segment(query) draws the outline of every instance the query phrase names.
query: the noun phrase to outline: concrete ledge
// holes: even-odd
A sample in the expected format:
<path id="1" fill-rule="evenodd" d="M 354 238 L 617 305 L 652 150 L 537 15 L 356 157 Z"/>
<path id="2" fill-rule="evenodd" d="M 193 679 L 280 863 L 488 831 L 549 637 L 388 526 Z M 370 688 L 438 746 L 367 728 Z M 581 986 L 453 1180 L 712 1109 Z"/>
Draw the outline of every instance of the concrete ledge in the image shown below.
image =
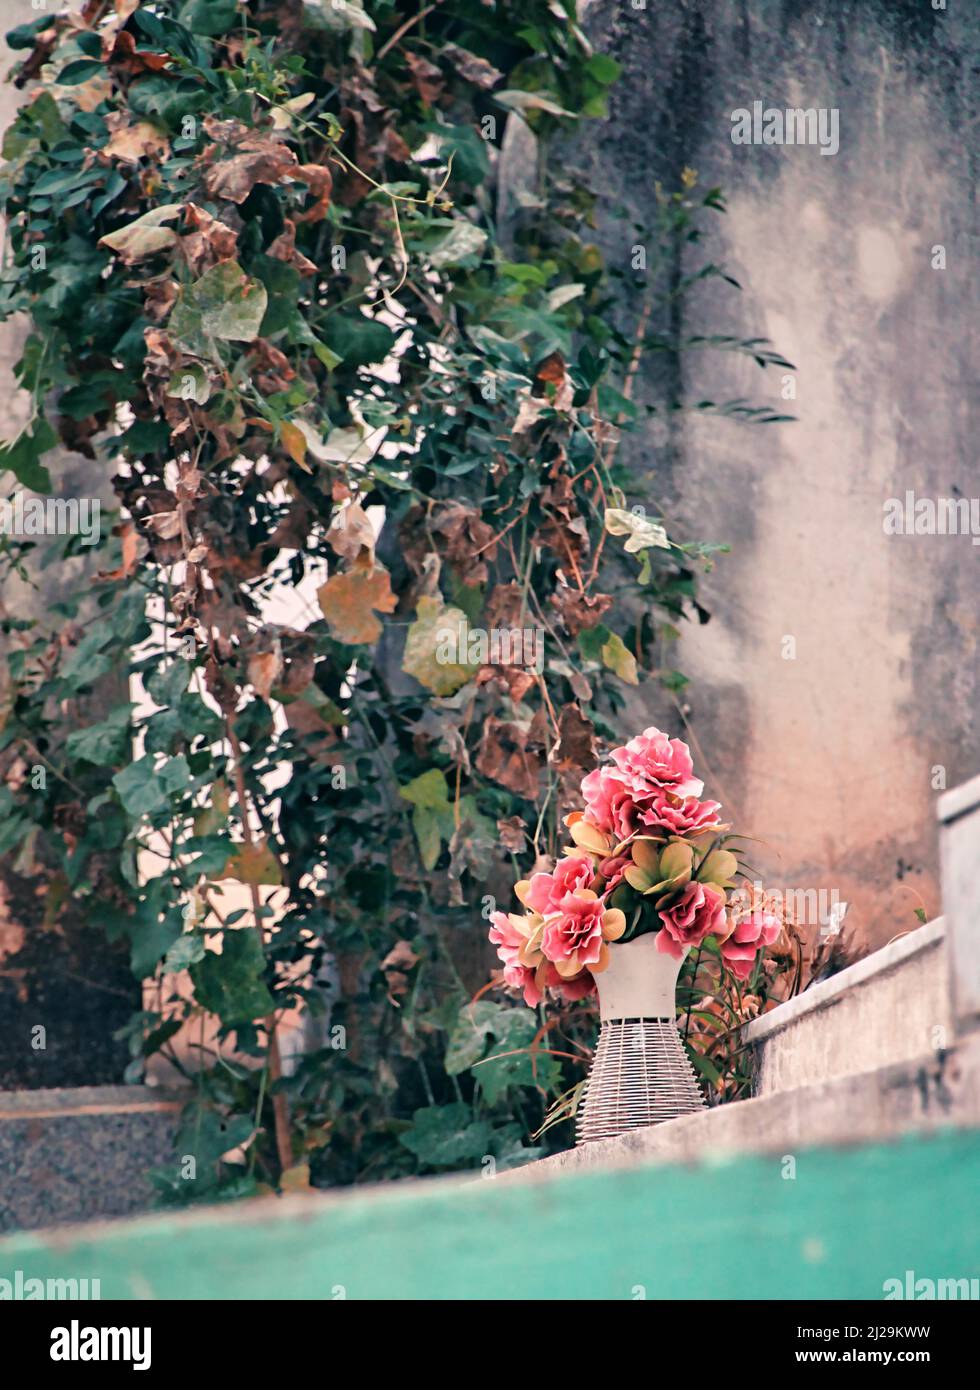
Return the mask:
<path id="1" fill-rule="evenodd" d="M 940 918 L 915 930 L 745 1026 L 741 1038 L 753 1051 L 756 1096 L 763 1096 L 896 1064 L 951 1046 L 954 1035 L 949 994 L 944 919 Z"/>
<path id="2" fill-rule="evenodd" d="M 937 817 L 941 825 L 948 824 L 963 815 L 980 807 L 980 774 L 966 782 L 950 789 L 937 799 Z"/>
<path id="3" fill-rule="evenodd" d="M 184 1099 L 178 1093 L 154 1091 L 137 1085 L 0 1092 L 0 1230 L 30 1229 L 99 1217 L 118 1217 L 148 1210 L 154 1201 L 148 1172 L 171 1159 L 179 1112 Z"/>
<path id="4" fill-rule="evenodd" d="M 808 1013 L 815 1012 L 835 1001 L 837 997 L 884 974 L 923 952 L 933 949 L 945 940 L 945 920 L 940 917 L 898 939 L 745 1025 L 742 1030 L 742 1041 L 754 1043 L 770 1037 Z"/>
<path id="5" fill-rule="evenodd" d="M 770 1153 L 779 1158 L 812 1146 L 860 1144 L 952 1129 L 980 1128 L 980 1042 L 971 1042 L 949 1053 L 925 1056 L 915 1061 L 751 1100 L 728 1104 L 542 1159 L 499 1176 L 501 1182 L 530 1182 L 584 1169 L 631 1166 L 651 1162 L 709 1162 L 747 1153 Z"/>

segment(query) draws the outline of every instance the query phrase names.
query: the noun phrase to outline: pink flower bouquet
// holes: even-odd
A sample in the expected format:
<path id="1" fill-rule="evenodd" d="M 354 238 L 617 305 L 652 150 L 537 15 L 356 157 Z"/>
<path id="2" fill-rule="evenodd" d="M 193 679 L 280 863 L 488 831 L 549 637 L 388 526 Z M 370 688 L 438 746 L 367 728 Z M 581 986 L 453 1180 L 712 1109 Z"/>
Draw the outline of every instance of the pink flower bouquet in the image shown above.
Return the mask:
<path id="1" fill-rule="evenodd" d="M 717 802 L 700 799 L 704 783 L 696 777 L 688 745 L 652 727 L 611 753 L 611 763 L 588 774 L 580 784 L 586 808 L 564 818 L 572 840 L 552 872 L 538 872 L 514 886 L 525 913 L 493 913 L 489 935 L 503 964 L 504 982 L 521 990 L 528 1005 L 537 1005 L 551 988 L 569 1000 L 592 993 L 596 976 L 608 967 L 610 947 L 645 933 L 657 933 L 657 949 L 679 959 L 687 948 L 708 946 L 739 982 L 750 979 L 759 951 L 774 943 L 783 925 L 779 918 L 731 891 L 742 871 Z"/>

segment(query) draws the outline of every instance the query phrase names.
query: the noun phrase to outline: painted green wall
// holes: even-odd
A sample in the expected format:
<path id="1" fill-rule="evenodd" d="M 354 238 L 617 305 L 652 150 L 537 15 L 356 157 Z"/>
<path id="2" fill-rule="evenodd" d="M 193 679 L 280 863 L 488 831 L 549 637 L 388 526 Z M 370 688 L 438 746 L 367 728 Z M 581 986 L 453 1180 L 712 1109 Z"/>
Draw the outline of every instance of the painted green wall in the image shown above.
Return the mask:
<path id="1" fill-rule="evenodd" d="M 980 1134 L 971 1132 L 865 1148 L 808 1151 L 796 1155 L 796 1178 L 786 1179 L 779 1156 L 751 1156 L 715 1164 L 585 1172 L 535 1182 L 453 1179 L 164 1215 L 66 1232 L 16 1236 L 0 1242 L 0 1276 L 100 1278 L 103 1298 L 513 1298 L 630 1299 L 636 1297 L 725 1299 L 881 1298 L 883 1281 L 913 1271 L 921 1279 L 980 1277 Z"/>

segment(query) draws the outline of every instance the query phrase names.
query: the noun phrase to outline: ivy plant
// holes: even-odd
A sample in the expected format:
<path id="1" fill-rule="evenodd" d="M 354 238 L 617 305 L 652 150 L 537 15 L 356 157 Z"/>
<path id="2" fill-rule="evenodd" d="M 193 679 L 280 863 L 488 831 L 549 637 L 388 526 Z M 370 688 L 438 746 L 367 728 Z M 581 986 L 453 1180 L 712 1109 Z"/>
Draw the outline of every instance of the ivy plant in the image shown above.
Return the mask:
<path id="1" fill-rule="evenodd" d="M 27 424 L 0 452 L 11 485 L 58 494 L 57 448 L 83 453 L 116 493 L 94 589 L 35 622 L 4 617 L 11 652 L 1 740 L 6 779 L 2 850 L 24 855 L 128 949 L 146 1001 L 129 1030 L 132 1081 L 159 1052 L 194 1082 L 177 1151 L 196 1160 L 157 1175 L 171 1201 L 521 1162 L 562 1139 L 538 1133 L 549 1106 L 584 1074 L 595 1013 L 579 1003 L 545 1024 L 497 988 L 484 922 L 514 873 L 556 853 L 560 821 L 631 688 L 651 680 L 678 689 L 668 647 L 683 617 L 700 617 L 695 578 L 719 546 L 679 535 L 638 490 L 619 441 L 649 414 L 687 408 L 678 398 L 637 406 L 633 387 L 649 355 L 714 349 L 786 366 L 764 340 L 676 339 L 677 299 L 719 268 L 696 263 L 703 221 L 724 211 L 721 195 L 682 170 L 655 227 L 631 230 L 646 263 L 605 266 L 595 243 L 596 199 L 552 145 L 605 113 L 618 64 L 590 47 L 569 0 L 365 0 L 88 1 L 79 15 L 40 16 L 9 34 L 26 99 L 3 141 L 2 206 L 9 225 L 0 312 L 31 323 L 17 377 L 32 402 Z M 512 218 L 498 219 L 506 122 L 523 122 L 537 159 Z M 701 400 L 694 409 L 753 421 L 780 418 L 764 407 Z M 4 537 L 3 565 L 29 576 L 34 541 Z M 285 1019 L 306 1018 L 303 1053 L 284 1059 Z M 227 909 L 228 880 L 247 886 L 248 908 Z M 500 633 L 528 635 L 531 647 L 494 648 Z"/>

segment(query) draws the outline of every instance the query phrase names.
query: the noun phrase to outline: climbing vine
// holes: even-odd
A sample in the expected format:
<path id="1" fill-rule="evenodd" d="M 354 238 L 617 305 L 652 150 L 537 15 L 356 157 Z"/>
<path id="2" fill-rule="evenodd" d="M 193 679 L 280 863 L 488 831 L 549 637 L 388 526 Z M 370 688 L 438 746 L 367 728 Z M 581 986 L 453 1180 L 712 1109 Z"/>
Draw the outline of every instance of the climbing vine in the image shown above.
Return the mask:
<path id="1" fill-rule="evenodd" d="M 10 679 L 0 738 L 5 779 L 0 847 L 89 909 L 111 938 L 127 940 L 146 1002 L 129 1029 L 132 1081 L 158 1052 L 195 1083 L 177 1150 L 197 1163 L 157 1174 L 163 1196 L 177 1201 L 313 1182 L 323 1185 L 527 1159 L 551 1102 L 582 1075 L 595 1023 L 589 1003 L 570 1004 L 546 1024 L 499 989 L 485 922 L 514 877 L 556 854 L 561 825 L 630 688 L 651 680 L 678 691 L 669 647 L 684 616 L 708 617 L 696 600 L 696 574 L 719 547 L 678 535 L 630 475 L 619 440 L 650 412 L 685 408 L 679 399 L 637 406 L 634 385 L 647 354 L 711 347 L 786 366 L 763 340 L 675 337 L 677 299 L 720 268 L 696 261 L 703 220 L 724 211 L 721 195 L 684 170 L 651 229 L 624 228 L 622 260 L 605 267 L 594 240 L 595 197 L 551 143 L 603 114 L 618 65 L 588 45 L 570 0 L 413 0 L 88 2 L 79 15 L 41 16 L 10 34 L 27 100 L 5 137 L 2 194 L 9 233 L 0 312 L 31 321 L 17 377 L 32 401 L 29 423 L 0 452 L 0 466 L 26 491 L 59 492 L 47 459 L 59 444 L 87 457 L 116 494 L 94 590 L 34 623 L 5 614 Z M 510 215 L 499 217 L 506 122 L 522 122 L 537 154 Z M 4 536 L 2 564 L 29 579 L 33 540 Z M 701 401 L 696 409 L 752 421 L 781 418 L 762 407 Z M 721 1093 L 741 1084 L 729 1054 L 706 1075 Z M 284 1056 L 295 1016 L 304 1017 L 305 1050 Z M 126 695 L 92 716 L 93 693 L 112 688 Z M 247 906 L 227 909 L 229 880 L 246 886 Z M 736 1006 L 714 1003 L 724 1036 Z"/>

